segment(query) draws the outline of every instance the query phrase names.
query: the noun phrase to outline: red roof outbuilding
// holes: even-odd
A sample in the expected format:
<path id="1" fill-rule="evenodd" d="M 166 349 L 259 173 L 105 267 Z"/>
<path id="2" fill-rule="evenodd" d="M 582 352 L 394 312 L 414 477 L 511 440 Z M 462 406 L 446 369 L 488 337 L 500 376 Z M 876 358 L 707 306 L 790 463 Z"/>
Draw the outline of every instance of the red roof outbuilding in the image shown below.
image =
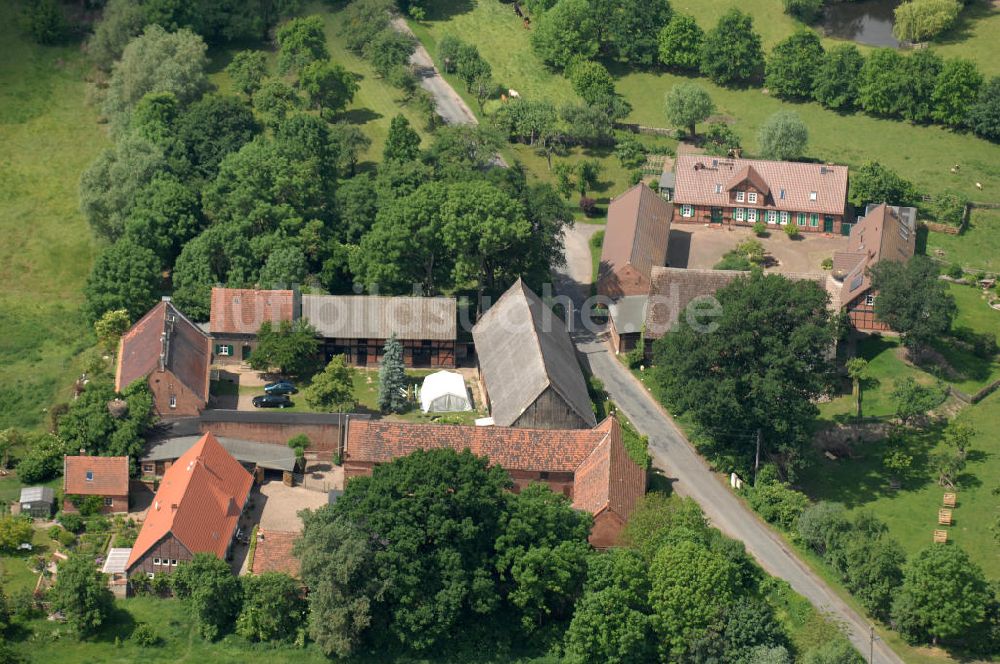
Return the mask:
<path id="1" fill-rule="evenodd" d="M 129 458 L 125 456 L 113 457 L 89 456 L 65 456 L 64 461 L 64 495 L 127 496 L 129 491 Z"/>

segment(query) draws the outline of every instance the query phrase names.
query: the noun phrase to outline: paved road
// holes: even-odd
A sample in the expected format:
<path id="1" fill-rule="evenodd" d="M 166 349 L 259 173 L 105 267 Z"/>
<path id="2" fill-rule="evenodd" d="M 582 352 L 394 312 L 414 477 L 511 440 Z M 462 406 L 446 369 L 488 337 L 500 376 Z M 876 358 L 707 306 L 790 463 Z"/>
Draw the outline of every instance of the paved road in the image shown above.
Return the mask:
<path id="1" fill-rule="evenodd" d="M 442 78 L 436 68 L 430 55 L 421 43 L 417 41 L 416 49 L 410 60 L 421 80 L 421 85 L 433 95 L 435 99 L 438 113 L 447 124 L 478 124 L 477 118 L 468 106 L 447 81 Z M 393 25 L 398 31 L 415 37 L 404 19 L 398 16 L 393 21 Z"/>
<path id="2" fill-rule="evenodd" d="M 846 627 L 851 641 L 867 659 L 869 651 L 869 622 L 846 604 L 790 550 L 777 534 L 739 501 L 727 486 L 712 472 L 666 413 L 639 382 L 609 351 L 605 340 L 578 327 L 574 335 L 577 346 L 595 375 L 602 380 L 611 398 L 638 430 L 649 437 L 654 464 L 672 480 L 674 491 L 697 501 L 713 525 L 729 536 L 742 541 L 750 553 L 769 574 L 783 579 L 821 611 L 830 615 Z M 556 274 L 556 290 L 580 303 L 589 290 L 590 255 L 579 250 L 594 229 L 582 225 L 569 231 L 565 242 L 568 264 Z M 902 664 L 903 660 L 881 641 L 875 643 L 875 662 L 879 664 Z"/>

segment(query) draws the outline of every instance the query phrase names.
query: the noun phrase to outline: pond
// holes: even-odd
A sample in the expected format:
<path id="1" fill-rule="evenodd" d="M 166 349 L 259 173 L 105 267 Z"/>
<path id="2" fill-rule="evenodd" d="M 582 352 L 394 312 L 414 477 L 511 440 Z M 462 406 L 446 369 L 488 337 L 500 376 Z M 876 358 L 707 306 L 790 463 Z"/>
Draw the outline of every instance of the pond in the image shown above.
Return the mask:
<path id="1" fill-rule="evenodd" d="M 826 6 L 823 22 L 823 28 L 826 35 L 830 37 L 851 40 L 861 44 L 876 46 L 898 47 L 899 43 L 892 33 L 894 10 L 899 3 L 895 0 L 869 0 L 860 2 L 835 2 Z"/>

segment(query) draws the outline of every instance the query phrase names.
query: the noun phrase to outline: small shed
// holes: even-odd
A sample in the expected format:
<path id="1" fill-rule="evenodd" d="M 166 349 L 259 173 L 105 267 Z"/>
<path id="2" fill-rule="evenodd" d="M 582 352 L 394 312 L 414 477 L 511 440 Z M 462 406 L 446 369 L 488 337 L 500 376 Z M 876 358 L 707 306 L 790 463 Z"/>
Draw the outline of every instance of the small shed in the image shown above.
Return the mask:
<path id="1" fill-rule="evenodd" d="M 53 488 L 47 487 L 38 487 L 26 487 L 22 488 L 19 499 L 21 514 L 33 517 L 46 519 L 51 518 L 53 511 L 55 497 Z"/>
<path id="2" fill-rule="evenodd" d="M 446 371 L 439 371 L 427 376 L 423 382 L 420 395 L 422 412 L 447 412 L 468 411 L 473 410 L 463 376 L 458 373 Z"/>

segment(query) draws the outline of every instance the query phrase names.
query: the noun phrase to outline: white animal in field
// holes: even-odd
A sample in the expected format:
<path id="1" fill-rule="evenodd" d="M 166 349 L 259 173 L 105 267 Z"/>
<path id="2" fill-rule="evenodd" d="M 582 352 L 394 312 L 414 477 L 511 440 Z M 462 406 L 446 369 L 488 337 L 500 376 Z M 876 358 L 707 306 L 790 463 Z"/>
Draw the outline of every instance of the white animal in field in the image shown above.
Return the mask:
<path id="1" fill-rule="evenodd" d="M 509 89 L 508 92 L 508 96 L 511 98 L 518 98 L 520 97 L 519 92 L 513 89 Z"/>
<path id="2" fill-rule="evenodd" d="M 975 184 L 977 188 L 977 189 L 982 190 L 983 188 L 982 184 L 980 182 L 976 182 Z"/>

